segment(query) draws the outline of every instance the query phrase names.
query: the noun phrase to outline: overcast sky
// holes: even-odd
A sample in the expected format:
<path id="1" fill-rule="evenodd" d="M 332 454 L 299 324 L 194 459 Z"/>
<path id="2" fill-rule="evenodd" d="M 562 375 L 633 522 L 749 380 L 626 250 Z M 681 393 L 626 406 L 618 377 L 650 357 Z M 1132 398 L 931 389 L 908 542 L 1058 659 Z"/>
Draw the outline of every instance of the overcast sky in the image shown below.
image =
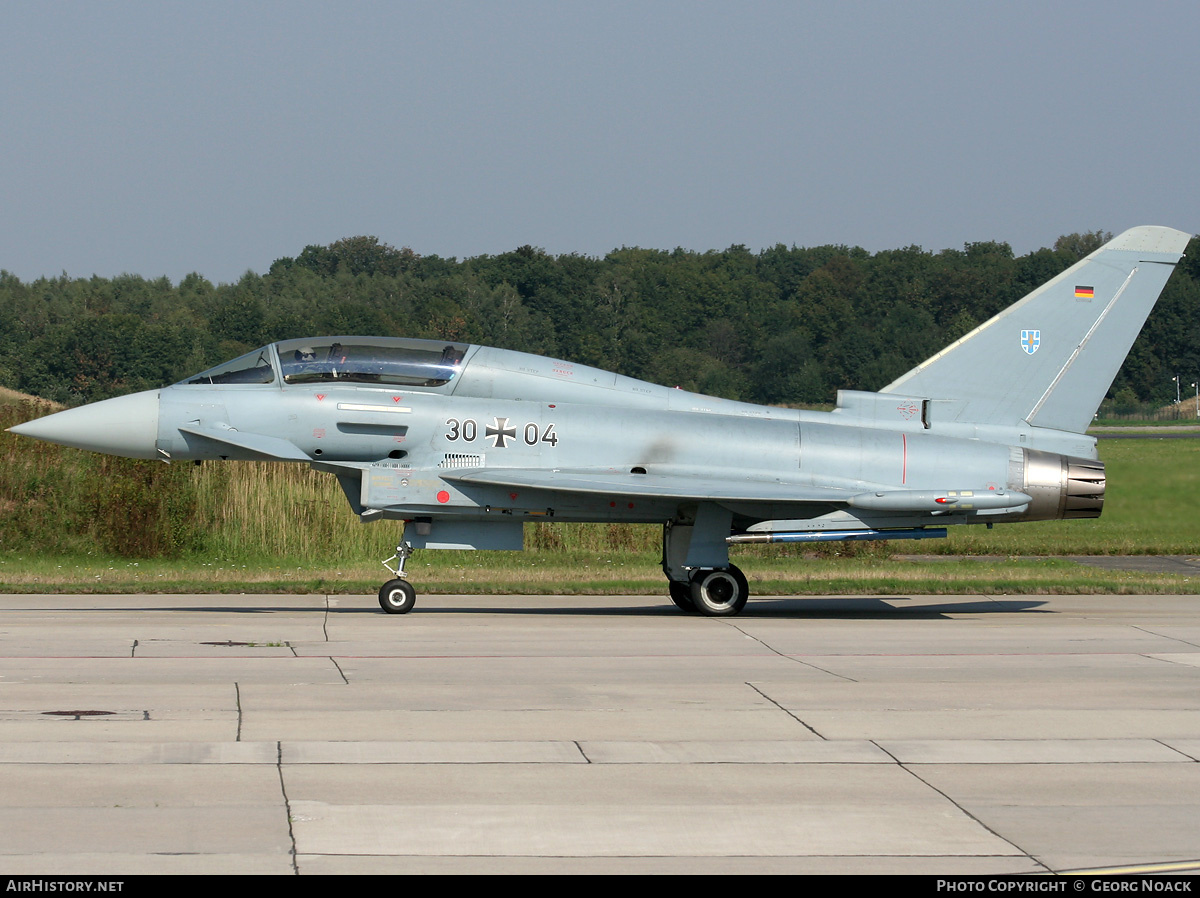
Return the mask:
<path id="1" fill-rule="evenodd" d="M 7 0 L 0 7 L 0 266 L 20 277 L 133 273 L 176 280 L 192 271 L 225 283 L 313 245 L 364 233 L 424 254 L 463 258 L 533 244 L 552 252 L 600 256 L 619 246 L 706 249 L 840 243 L 878 250 L 916 244 L 932 251 L 980 240 L 1008 241 L 1019 254 L 1050 244 L 1062 233 L 1154 224 L 1200 231 L 1200 3 L 1186 2 L 661 2 L 350 2 L 54 3 Z"/>

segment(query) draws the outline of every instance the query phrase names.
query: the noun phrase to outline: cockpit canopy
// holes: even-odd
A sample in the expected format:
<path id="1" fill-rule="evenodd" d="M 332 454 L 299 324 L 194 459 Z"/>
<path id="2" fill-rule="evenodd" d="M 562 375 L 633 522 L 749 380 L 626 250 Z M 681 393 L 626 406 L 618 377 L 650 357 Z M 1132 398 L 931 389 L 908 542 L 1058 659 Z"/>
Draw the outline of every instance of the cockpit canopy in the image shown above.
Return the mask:
<path id="1" fill-rule="evenodd" d="M 327 337 L 286 340 L 260 349 L 186 379 L 182 384 L 274 384 L 281 375 L 284 384 L 299 384 L 332 381 L 388 385 L 436 387 L 449 383 L 460 370 L 469 344 L 398 338 L 368 337 Z"/>
<path id="2" fill-rule="evenodd" d="M 282 369 L 284 382 L 292 384 L 334 380 L 409 386 L 440 386 L 449 382 L 459 370 L 468 345 L 418 340 L 344 337 L 333 338 L 290 340 L 275 344 Z"/>

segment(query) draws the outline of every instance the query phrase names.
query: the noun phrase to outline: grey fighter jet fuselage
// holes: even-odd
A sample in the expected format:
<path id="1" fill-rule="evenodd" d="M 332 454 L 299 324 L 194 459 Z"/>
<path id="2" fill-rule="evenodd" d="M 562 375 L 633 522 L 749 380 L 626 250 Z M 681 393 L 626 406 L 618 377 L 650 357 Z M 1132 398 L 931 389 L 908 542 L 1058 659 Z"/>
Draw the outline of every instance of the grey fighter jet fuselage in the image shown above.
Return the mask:
<path id="1" fill-rule="evenodd" d="M 826 413 L 753 405 L 667 388 L 570 362 L 470 344 L 356 336 L 295 339 L 270 345 L 168 387 L 92 404 L 19 425 L 14 432 L 88 450 L 160 460 L 243 459 L 301 462 L 336 475 L 353 511 L 364 520 L 405 520 L 394 578 L 380 590 L 380 606 L 395 613 L 412 609 L 416 594 L 403 575 L 404 561 L 414 548 L 521 549 L 525 521 L 644 522 L 664 525 L 663 564 L 672 598 L 681 608 L 716 615 L 740 612 L 749 594 L 745 578 L 729 561 L 728 547 L 739 542 L 941 537 L 949 525 L 1099 516 L 1106 477 L 1085 429 L 1190 237 L 1168 228 L 1144 227 L 1128 231 L 878 393 L 841 391 L 836 410 Z"/>

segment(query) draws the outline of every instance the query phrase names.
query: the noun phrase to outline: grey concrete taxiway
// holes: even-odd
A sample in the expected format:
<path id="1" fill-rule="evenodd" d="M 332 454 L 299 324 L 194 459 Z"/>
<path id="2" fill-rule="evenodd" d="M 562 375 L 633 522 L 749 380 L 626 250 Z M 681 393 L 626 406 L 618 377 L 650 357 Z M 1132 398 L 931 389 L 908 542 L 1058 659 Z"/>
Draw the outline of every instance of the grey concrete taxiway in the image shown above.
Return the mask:
<path id="1" fill-rule="evenodd" d="M 1200 598 L 1167 596 L 776 598 L 752 600 L 740 618 L 714 619 L 684 614 L 657 597 L 423 597 L 409 616 L 385 616 L 372 596 L 40 596 L 0 595 L 0 870 L 11 874 L 505 872 L 831 872 L 991 874 L 1109 869 L 1197 871 L 1200 851 Z"/>

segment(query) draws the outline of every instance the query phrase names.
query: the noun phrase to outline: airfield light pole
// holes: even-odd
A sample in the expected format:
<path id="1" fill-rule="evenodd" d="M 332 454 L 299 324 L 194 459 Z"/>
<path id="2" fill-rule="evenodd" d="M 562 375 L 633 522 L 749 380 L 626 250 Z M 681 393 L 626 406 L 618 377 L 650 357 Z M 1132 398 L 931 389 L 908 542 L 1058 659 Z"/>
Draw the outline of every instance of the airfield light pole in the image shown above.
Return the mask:
<path id="1" fill-rule="evenodd" d="M 1178 373 L 1172 378 L 1176 385 L 1177 396 L 1176 401 L 1176 405 L 1180 404 L 1181 400 L 1180 389 L 1180 376 Z"/>
<path id="2" fill-rule="evenodd" d="M 1192 383 L 1192 385 L 1196 392 L 1196 417 L 1200 420 L 1200 380 Z"/>

